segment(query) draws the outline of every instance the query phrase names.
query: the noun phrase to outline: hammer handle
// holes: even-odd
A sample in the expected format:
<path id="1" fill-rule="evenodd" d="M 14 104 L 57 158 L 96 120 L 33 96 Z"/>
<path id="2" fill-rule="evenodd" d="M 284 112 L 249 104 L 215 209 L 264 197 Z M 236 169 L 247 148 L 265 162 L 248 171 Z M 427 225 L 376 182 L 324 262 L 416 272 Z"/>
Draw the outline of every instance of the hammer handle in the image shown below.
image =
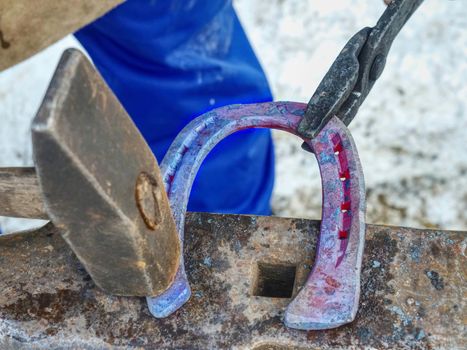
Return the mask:
<path id="1" fill-rule="evenodd" d="M 0 168 L 0 216 L 42 219 L 49 219 L 43 202 L 36 172 L 34 167 L 19 167 L 17 168 Z"/>

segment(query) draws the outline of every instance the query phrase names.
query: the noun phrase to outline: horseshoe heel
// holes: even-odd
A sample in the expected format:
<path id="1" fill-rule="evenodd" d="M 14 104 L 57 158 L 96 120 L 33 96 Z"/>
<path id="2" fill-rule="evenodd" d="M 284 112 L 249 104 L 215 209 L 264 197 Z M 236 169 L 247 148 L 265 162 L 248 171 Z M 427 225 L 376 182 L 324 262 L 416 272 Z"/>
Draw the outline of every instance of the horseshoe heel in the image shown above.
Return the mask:
<path id="1" fill-rule="evenodd" d="M 359 278 L 364 236 L 364 211 L 363 178 L 353 142 L 346 128 L 337 118 L 333 118 L 313 141 L 304 139 L 315 150 L 323 180 L 323 218 L 316 262 L 316 266 L 303 289 L 289 307 L 286 314 L 286 324 L 291 327 L 306 329 L 310 327 L 329 328 L 337 326 L 334 315 L 342 310 L 346 311 L 345 320 L 349 321 L 357 307 L 359 294 Z M 231 105 L 211 111 L 195 119 L 183 129 L 174 141 L 161 164 L 160 168 L 178 230 L 182 248 L 183 247 L 184 219 L 189 196 L 194 179 L 203 160 L 216 144 L 227 136 L 237 131 L 250 128 L 273 128 L 296 134 L 296 130 L 306 108 L 306 104 L 290 102 L 273 102 L 269 103 L 246 105 Z M 150 311 L 156 318 L 166 317 L 182 306 L 189 298 L 191 294 L 184 266 L 183 255 L 180 255 L 180 266 L 173 283 L 164 293 L 156 297 L 146 297 Z M 307 305 L 320 306 L 319 310 L 311 311 Z M 331 283 L 332 290 L 326 287 L 325 282 Z M 335 300 L 342 296 L 340 303 Z M 323 310 L 330 307 L 331 311 Z M 355 281 L 350 280 L 355 276 Z"/>

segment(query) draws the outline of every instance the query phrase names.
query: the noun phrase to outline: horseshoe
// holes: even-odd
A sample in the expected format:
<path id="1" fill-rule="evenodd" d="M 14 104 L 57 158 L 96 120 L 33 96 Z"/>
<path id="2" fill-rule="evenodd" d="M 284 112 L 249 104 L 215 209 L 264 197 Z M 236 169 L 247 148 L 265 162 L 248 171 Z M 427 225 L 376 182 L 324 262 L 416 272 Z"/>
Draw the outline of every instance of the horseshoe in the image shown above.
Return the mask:
<path id="1" fill-rule="evenodd" d="M 284 322 L 288 327 L 308 330 L 333 328 L 352 321 L 357 311 L 360 292 L 360 276 L 365 230 L 365 194 L 363 176 L 355 145 L 349 131 L 337 117 L 333 117 L 314 139 L 303 139 L 315 153 L 321 174 L 323 194 L 322 217 L 318 247 L 314 266 L 305 284 L 286 309 Z M 252 128 L 269 128 L 282 130 L 297 135 L 297 129 L 306 109 L 306 104 L 291 102 L 271 102 L 269 103 L 242 105 L 231 105 L 213 110 L 195 119 L 185 127 L 175 139 L 160 166 L 163 179 L 177 227 L 182 248 L 183 243 L 185 216 L 189 196 L 194 179 L 203 160 L 216 144 L 229 135 L 240 130 Z M 156 297 L 147 297 L 148 306 L 151 313 L 157 318 L 167 317 L 183 305 L 190 297 L 191 293 L 184 266 L 183 253 L 180 257 L 180 266 L 173 283 L 165 292 Z"/>

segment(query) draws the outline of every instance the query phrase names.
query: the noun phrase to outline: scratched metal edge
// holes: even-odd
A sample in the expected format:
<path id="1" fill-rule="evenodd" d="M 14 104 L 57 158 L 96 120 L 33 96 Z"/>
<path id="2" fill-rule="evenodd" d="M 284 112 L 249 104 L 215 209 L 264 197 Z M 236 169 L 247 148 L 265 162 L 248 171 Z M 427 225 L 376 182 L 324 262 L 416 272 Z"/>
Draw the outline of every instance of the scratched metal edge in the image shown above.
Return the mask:
<path id="1" fill-rule="evenodd" d="M 307 255 L 305 260 L 312 261 L 320 223 L 314 220 L 192 213 L 187 216 L 187 241 L 186 250 L 188 274 L 193 287 L 193 297 L 184 308 L 165 320 L 155 320 L 149 314 L 142 298 L 110 297 L 101 292 L 94 284 L 51 224 L 37 231 L 0 237 L 0 348 L 10 349 L 99 348 L 188 348 L 192 349 L 223 348 L 251 349 L 336 348 L 409 348 L 414 349 L 445 348 L 464 348 L 466 336 L 462 320 L 465 314 L 466 274 L 465 248 L 467 239 L 467 232 L 410 229 L 367 224 L 367 236 L 362 275 L 362 292 L 360 308 L 354 323 L 332 330 L 303 332 L 284 328 L 281 317 L 289 299 L 250 297 L 250 287 L 237 282 L 250 276 L 248 257 L 281 261 L 287 253 L 279 248 L 289 241 L 302 244 L 294 253 Z M 243 275 L 231 276 L 233 271 L 249 271 Z M 305 272 L 297 278 L 306 279 Z M 237 279 L 235 284 L 227 278 Z"/>

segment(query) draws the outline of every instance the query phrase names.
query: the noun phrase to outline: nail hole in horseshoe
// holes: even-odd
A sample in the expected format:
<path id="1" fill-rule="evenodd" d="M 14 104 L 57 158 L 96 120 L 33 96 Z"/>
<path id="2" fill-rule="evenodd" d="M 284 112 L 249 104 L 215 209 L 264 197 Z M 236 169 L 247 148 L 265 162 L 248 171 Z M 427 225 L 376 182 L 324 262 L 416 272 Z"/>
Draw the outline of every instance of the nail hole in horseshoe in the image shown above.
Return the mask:
<path id="1" fill-rule="evenodd" d="M 341 138 L 339 134 L 335 134 L 330 138 L 333 143 L 333 151 L 337 158 L 337 162 L 339 167 L 339 179 L 343 182 L 343 186 L 344 198 L 340 208 L 341 216 L 341 227 L 343 228 L 338 231 L 338 240 L 347 240 L 349 237 L 349 231 L 351 224 L 351 207 L 350 194 L 348 193 L 349 189 L 348 184 L 349 186 L 350 173 L 348 165 L 347 156 L 344 150 L 343 143 Z"/>

